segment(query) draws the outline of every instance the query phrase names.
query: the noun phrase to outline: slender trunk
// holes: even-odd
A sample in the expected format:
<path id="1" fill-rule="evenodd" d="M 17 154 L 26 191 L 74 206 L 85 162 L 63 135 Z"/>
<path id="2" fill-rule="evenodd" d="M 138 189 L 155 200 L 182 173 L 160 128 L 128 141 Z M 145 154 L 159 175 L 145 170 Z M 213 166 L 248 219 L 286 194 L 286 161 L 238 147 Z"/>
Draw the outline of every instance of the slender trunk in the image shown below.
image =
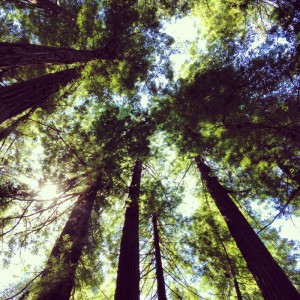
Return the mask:
<path id="1" fill-rule="evenodd" d="M 41 9 L 47 12 L 51 12 L 53 15 L 70 19 L 74 19 L 76 17 L 62 7 L 58 5 L 54 2 L 49 0 L 8 0 L 8 1 L 17 5 L 19 4 L 35 8 Z"/>
<path id="2" fill-rule="evenodd" d="M 237 275 L 235 271 L 235 267 L 233 262 L 232 261 L 231 257 L 230 257 L 222 238 L 216 225 L 214 221 L 212 220 L 213 221 L 209 223 L 211 228 L 219 243 L 221 244 L 225 254 L 230 270 L 230 272 L 233 278 L 234 284 L 235 289 L 237 297 L 238 300 L 243 300 L 242 294 L 240 289 L 239 284 L 237 280 Z M 209 205 L 208 201 L 207 204 Z"/>
<path id="3" fill-rule="evenodd" d="M 198 155 L 196 162 L 200 173 L 205 183 L 207 188 L 220 212 L 223 216 L 226 222 L 230 232 L 242 254 L 261 291 L 264 298 L 268 300 L 300 299 L 300 295 L 261 241 L 237 207 L 229 196 L 227 190 L 218 182 L 217 178 L 213 176 L 211 169 L 205 164 L 202 158 Z"/>
<path id="4" fill-rule="evenodd" d="M 115 297 L 115 300 L 138 300 L 140 295 L 139 286 L 140 273 L 139 270 L 139 232 L 138 234 L 139 226 L 139 203 L 140 185 L 142 168 L 142 164 L 140 161 L 136 161 L 133 171 L 133 175 L 129 191 L 129 201 L 127 202 L 127 206 L 125 214 L 125 219 L 122 234 L 119 259 Z"/>
<path id="5" fill-rule="evenodd" d="M 160 241 L 158 229 L 157 220 L 157 216 L 154 214 L 152 218 L 152 222 L 154 234 L 154 240 L 155 258 L 156 266 L 155 264 L 156 270 L 157 288 L 157 292 L 158 300 L 167 300 L 166 294 L 164 277 L 163 272 L 162 262 L 160 245 Z"/>
<path id="6" fill-rule="evenodd" d="M 240 289 L 235 270 L 233 263 L 222 240 L 221 236 L 217 232 L 218 238 L 222 246 L 225 253 L 226 258 L 229 265 L 230 271 L 233 278 L 234 284 L 235 289 L 237 297 L 238 300 L 243 300 L 242 294 Z"/>
<path id="7" fill-rule="evenodd" d="M 107 52 L 104 48 L 96 50 L 77 50 L 70 48 L 53 47 L 21 43 L 12 43 L 0 42 L 0 70 L 4 70 L 12 68 L 24 66 L 39 65 L 57 65 L 87 62 L 96 59 L 109 59 Z"/>
<path id="8" fill-rule="evenodd" d="M 237 297 L 238 300 L 243 300 L 242 294 L 240 288 L 237 278 L 234 266 L 230 257 L 223 242 L 221 242 L 224 250 L 226 254 L 226 256 L 230 269 L 231 274 L 233 278 L 234 284 L 235 289 Z"/>
<path id="9" fill-rule="evenodd" d="M 60 72 L 49 74 L 23 82 L 4 87 L 0 87 L 0 124 L 10 118 L 14 117 L 30 108 L 40 107 L 53 95 L 58 92 L 60 88 L 65 86 L 74 79 L 76 79 L 80 76 L 80 72 L 75 68 L 69 69 Z"/>
<path id="10" fill-rule="evenodd" d="M 87 238 L 89 222 L 97 192 L 101 187 L 101 178 L 99 177 L 94 184 L 87 188 L 85 192 L 79 197 L 74 206 L 62 232 L 60 235 L 53 248 L 39 284 L 34 299 L 39 300 L 67 300 L 69 299 L 74 286 L 76 269 L 84 246 L 87 242 Z"/>

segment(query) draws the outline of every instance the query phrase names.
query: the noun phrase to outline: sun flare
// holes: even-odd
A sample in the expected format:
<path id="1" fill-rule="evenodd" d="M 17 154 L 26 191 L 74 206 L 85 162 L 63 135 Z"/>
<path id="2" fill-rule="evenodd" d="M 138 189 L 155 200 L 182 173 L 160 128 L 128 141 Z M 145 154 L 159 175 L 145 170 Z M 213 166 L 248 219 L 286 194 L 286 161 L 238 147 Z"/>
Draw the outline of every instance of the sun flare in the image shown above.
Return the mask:
<path id="1" fill-rule="evenodd" d="M 51 200 L 57 197 L 58 196 L 57 189 L 57 185 L 52 183 L 46 183 L 41 189 L 38 194 L 39 194 L 39 197 L 44 200 Z"/>

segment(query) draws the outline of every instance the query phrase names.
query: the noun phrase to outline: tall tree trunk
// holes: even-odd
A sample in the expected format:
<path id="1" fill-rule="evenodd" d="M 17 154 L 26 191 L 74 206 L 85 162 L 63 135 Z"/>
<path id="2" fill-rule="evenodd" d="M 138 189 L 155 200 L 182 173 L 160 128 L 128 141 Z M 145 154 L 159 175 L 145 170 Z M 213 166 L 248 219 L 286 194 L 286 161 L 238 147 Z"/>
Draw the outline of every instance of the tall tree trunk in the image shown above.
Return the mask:
<path id="1" fill-rule="evenodd" d="M 54 2 L 50 0 L 8 0 L 8 2 L 15 3 L 13 4 L 20 5 L 19 4 L 35 8 L 41 9 L 47 12 L 51 12 L 54 15 L 60 17 L 64 17 L 69 19 L 73 19 L 75 16 L 66 10 L 62 7 L 58 5 Z"/>
<path id="2" fill-rule="evenodd" d="M 139 267 L 139 203 L 140 185 L 142 168 L 142 164 L 140 161 L 136 161 L 133 171 L 132 181 L 129 190 L 129 201 L 127 202 L 127 206 L 125 214 L 125 219 L 122 234 L 119 259 L 115 297 L 115 300 L 138 300 L 140 296 L 139 285 L 140 276 Z"/>
<path id="3" fill-rule="evenodd" d="M 221 244 L 229 266 L 231 275 L 233 279 L 234 283 L 234 285 L 237 297 L 238 300 L 243 300 L 242 294 L 240 288 L 237 278 L 237 275 L 235 270 L 235 266 L 229 254 L 223 241 L 223 239 L 220 234 L 218 228 L 213 219 L 212 220 L 209 224 L 213 231 L 213 232 L 217 239 L 219 244 Z M 207 200 L 207 205 L 209 206 L 209 210 L 210 208 L 208 201 Z M 212 212 L 210 209 L 211 212 L 212 214 Z"/>
<path id="4" fill-rule="evenodd" d="M 70 48 L 51 47 L 38 45 L 18 43 L 12 43 L 0 42 L 0 70 L 4 70 L 16 67 L 24 66 L 39 65 L 55 65 L 68 64 L 82 62 L 87 62 L 94 59 L 109 59 L 108 53 L 105 48 L 96 50 L 77 50 Z"/>
<path id="5" fill-rule="evenodd" d="M 81 75 L 77 68 L 72 69 L 68 69 L 60 72 L 49 74 L 23 82 L 4 87 L 0 87 L 0 124 L 10 118 L 14 117 L 30 108 L 40 107 L 54 94 L 59 91 L 60 88 L 65 86 L 74 79 L 76 79 Z"/>
<path id="6" fill-rule="evenodd" d="M 160 241 L 158 228 L 157 221 L 157 216 L 154 214 L 152 218 L 152 222 L 154 234 L 154 243 L 156 267 L 157 290 L 157 292 L 158 300 L 167 300 L 166 294 L 164 277 L 163 272 L 162 262 L 160 245 Z"/>
<path id="7" fill-rule="evenodd" d="M 101 187 L 101 177 L 98 177 L 95 183 L 88 187 L 84 193 L 79 198 L 76 202 L 67 221 L 63 230 L 53 248 L 39 284 L 34 299 L 41 300 L 67 300 L 69 299 L 74 286 L 76 269 L 84 246 L 87 242 L 87 238 L 89 223 L 97 192 Z"/>
<path id="8" fill-rule="evenodd" d="M 230 232 L 242 254 L 247 263 L 249 269 L 255 278 L 264 298 L 268 300 L 277 300 L 300 299 L 300 295 L 261 241 L 245 218 L 229 196 L 227 190 L 218 182 L 217 178 L 213 176 L 212 171 L 205 163 L 199 155 L 196 159 L 197 166 L 209 192 L 211 195 L 216 205 L 223 216 L 226 222 Z"/>
<path id="9" fill-rule="evenodd" d="M 241 292 L 237 278 L 237 274 L 236 274 L 234 265 L 231 258 L 230 259 L 229 253 L 228 253 L 224 243 L 223 242 L 223 241 L 217 230 L 218 229 L 214 229 L 216 230 L 216 234 L 222 246 L 228 263 L 230 270 L 230 272 L 233 278 L 234 284 L 235 289 L 237 297 L 238 300 L 243 300 L 242 294 Z"/>

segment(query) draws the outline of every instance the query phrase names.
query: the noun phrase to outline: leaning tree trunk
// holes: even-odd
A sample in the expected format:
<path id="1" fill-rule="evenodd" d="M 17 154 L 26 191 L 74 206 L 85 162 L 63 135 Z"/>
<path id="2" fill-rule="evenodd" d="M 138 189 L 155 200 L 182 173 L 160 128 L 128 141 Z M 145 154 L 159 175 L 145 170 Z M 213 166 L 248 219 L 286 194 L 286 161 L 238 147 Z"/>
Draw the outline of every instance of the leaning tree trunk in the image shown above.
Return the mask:
<path id="1" fill-rule="evenodd" d="M 138 300 L 140 295 L 139 286 L 140 273 L 139 269 L 139 203 L 140 185 L 142 168 L 142 164 L 140 161 L 136 161 L 133 171 L 132 181 L 129 190 L 129 201 L 127 202 L 127 206 L 125 214 L 125 219 L 122 234 L 119 259 L 115 297 L 115 300 Z"/>
<path id="2" fill-rule="evenodd" d="M 109 59 L 108 53 L 105 48 L 96 50 L 77 50 L 70 48 L 51 47 L 38 45 L 18 43 L 12 43 L 0 42 L 0 70 L 4 70 L 12 68 L 24 66 L 39 65 L 57 65 L 66 64 L 87 62 L 96 59 Z"/>
<path id="3" fill-rule="evenodd" d="M 63 230 L 55 244 L 52 250 L 45 269 L 36 289 L 34 299 L 41 300 L 67 300 L 69 299 L 74 286 L 76 269 L 84 247 L 87 243 L 88 228 L 93 206 L 97 192 L 101 187 L 101 177 L 98 177 L 95 183 L 88 187 L 85 192 L 81 194 L 79 198 L 76 202 L 67 221 Z"/>
<path id="4" fill-rule="evenodd" d="M 157 221 L 157 216 L 154 214 L 152 218 L 152 222 L 154 234 L 154 240 L 155 260 L 156 275 L 157 283 L 157 292 L 158 300 L 167 300 L 166 294 L 164 277 L 163 270 L 161 252 L 160 245 L 160 241 L 158 228 Z"/>
<path id="5" fill-rule="evenodd" d="M 226 222 L 230 232 L 242 254 L 261 291 L 264 298 L 268 300 L 277 300 L 300 299 L 300 296 L 296 289 L 271 255 L 254 231 L 250 225 L 229 196 L 227 190 L 218 182 L 217 178 L 213 176 L 212 171 L 205 163 L 199 155 L 196 159 L 197 166 L 208 190 L 212 197 L 216 205 L 223 216 Z"/>
<path id="6" fill-rule="evenodd" d="M 77 67 L 72 69 L 68 69 L 60 72 L 48 74 L 34 79 L 4 87 L 0 87 L 0 124 L 6 120 L 16 116 L 30 108 L 35 108 L 40 107 L 53 95 L 58 92 L 60 88 L 65 86 L 74 79 L 76 79 L 81 75 Z"/>
<path id="7" fill-rule="evenodd" d="M 19 4 L 31 7 L 40 9 L 46 11 L 44 12 L 49 12 L 54 15 L 60 17 L 64 17 L 68 19 L 73 19 L 75 15 L 73 15 L 62 7 L 58 5 L 53 1 L 47 0 L 8 0 L 8 2 L 14 3 L 17 5 Z"/>

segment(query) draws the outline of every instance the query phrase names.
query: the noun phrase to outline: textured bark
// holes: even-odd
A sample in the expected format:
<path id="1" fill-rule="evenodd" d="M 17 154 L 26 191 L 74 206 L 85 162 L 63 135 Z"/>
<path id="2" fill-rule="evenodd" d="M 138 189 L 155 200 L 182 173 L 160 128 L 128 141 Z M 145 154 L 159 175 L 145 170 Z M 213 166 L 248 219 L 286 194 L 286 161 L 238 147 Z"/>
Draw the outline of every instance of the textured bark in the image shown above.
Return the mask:
<path id="1" fill-rule="evenodd" d="M 300 296 L 296 289 L 271 255 L 237 207 L 229 196 L 227 190 L 218 182 L 217 178 L 213 176 L 211 169 L 206 165 L 201 157 L 197 157 L 196 161 L 198 168 L 207 188 L 220 212 L 223 216 L 227 224 L 229 230 L 243 256 L 261 291 L 264 298 L 268 300 L 277 300 L 300 299 Z"/>
<path id="2" fill-rule="evenodd" d="M 16 43 L 10 43 L 2 42 L 0 45 L 0 70 L 4 70 L 16 67 L 36 65 L 57 65 L 66 64 L 87 62 L 91 60 L 98 59 L 108 59 L 107 51 L 103 50 L 77 50 L 70 48 L 64 48 L 43 46 L 39 45 Z"/>
<path id="3" fill-rule="evenodd" d="M 139 269 L 139 232 L 138 234 L 139 226 L 139 202 L 140 186 L 142 167 L 142 163 L 138 160 L 135 164 L 133 171 L 133 175 L 129 191 L 129 199 L 125 214 L 125 219 L 122 234 L 119 259 L 115 297 L 115 300 L 138 300 L 140 296 L 139 285 L 140 274 Z"/>
<path id="4" fill-rule="evenodd" d="M 157 289 L 157 294 L 158 300 L 167 300 L 165 286 L 165 285 L 162 262 L 160 245 L 160 241 L 158 228 L 157 221 L 157 216 L 153 214 L 152 221 L 153 228 L 154 234 L 154 240 L 155 258 L 156 266 L 155 264 L 156 269 Z"/>
<path id="5" fill-rule="evenodd" d="M 40 107 L 54 94 L 59 91 L 60 88 L 65 86 L 71 81 L 79 77 L 81 73 L 75 68 L 69 69 L 63 71 L 42 76 L 34 79 L 4 87 L 0 87 L 0 124 L 6 120 L 15 116 L 25 111 L 30 108 L 35 108 Z"/>
<path id="6" fill-rule="evenodd" d="M 74 286 L 76 269 L 81 256 L 83 247 L 87 244 L 87 239 L 89 222 L 97 192 L 101 187 L 101 178 L 99 177 L 94 184 L 88 187 L 86 191 L 82 194 L 76 202 L 61 234 L 55 244 L 53 248 L 38 287 L 38 292 L 34 297 L 34 299 L 43 300 L 67 300 L 69 299 Z"/>
<path id="7" fill-rule="evenodd" d="M 74 15 L 73 15 L 62 7 L 53 2 L 49 0 L 8 0 L 8 1 L 17 5 L 22 5 L 31 7 L 41 9 L 47 12 L 51 12 L 53 15 L 63 17 L 70 19 L 74 19 Z"/>

